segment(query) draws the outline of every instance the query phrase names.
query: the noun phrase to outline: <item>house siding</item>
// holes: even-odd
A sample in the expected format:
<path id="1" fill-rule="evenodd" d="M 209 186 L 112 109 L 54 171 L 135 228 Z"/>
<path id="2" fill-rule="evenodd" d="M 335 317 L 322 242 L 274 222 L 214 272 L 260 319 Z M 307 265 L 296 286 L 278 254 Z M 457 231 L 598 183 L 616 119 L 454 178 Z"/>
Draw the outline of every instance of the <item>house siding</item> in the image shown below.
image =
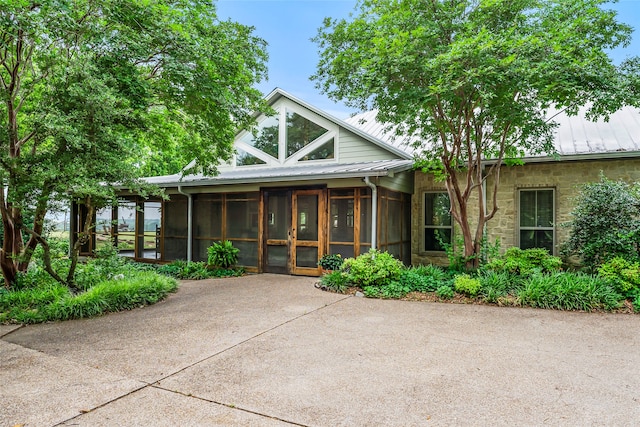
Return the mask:
<path id="1" fill-rule="evenodd" d="M 360 137 L 345 129 L 341 128 L 339 132 L 339 163 L 356 163 L 379 160 L 397 159 L 399 156 L 392 153 L 367 141 Z"/>
<path id="2" fill-rule="evenodd" d="M 570 229 L 561 225 L 570 220 L 575 198 L 582 184 L 599 181 L 601 171 L 608 179 L 632 182 L 640 181 L 640 157 L 617 160 L 558 161 L 541 163 L 530 163 L 520 166 L 502 167 L 497 197 L 498 211 L 493 219 L 487 223 L 487 237 L 491 244 L 499 237 L 501 252 L 518 244 L 518 191 L 525 189 L 555 189 L 555 255 L 559 254 L 562 243 L 567 240 Z M 446 254 L 439 252 L 426 252 L 422 250 L 423 228 L 423 194 L 427 191 L 446 191 L 443 183 L 434 181 L 432 176 L 419 172 L 415 172 L 415 189 L 412 205 L 412 264 L 448 264 Z M 492 192 L 493 180 L 489 179 L 487 185 L 488 210 L 492 209 Z M 469 211 L 473 217 L 477 211 L 478 199 L 474 194 L 470 200 Z M 457 227 L 453 228 L 459 236 Z"/>

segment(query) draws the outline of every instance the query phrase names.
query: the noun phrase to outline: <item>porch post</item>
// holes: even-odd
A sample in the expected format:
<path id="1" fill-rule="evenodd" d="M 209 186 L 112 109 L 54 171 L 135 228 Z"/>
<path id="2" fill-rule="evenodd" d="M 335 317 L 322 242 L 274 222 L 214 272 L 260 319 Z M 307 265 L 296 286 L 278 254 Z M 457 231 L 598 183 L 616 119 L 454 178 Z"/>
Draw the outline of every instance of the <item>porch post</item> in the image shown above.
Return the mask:
<path id="1" fill-rule="evenodd" d="M 371 249 L 376 249 L 377 237 L 377 186 L 371 182 L 369 176 L 364 176 L 364 183 L 371 188 L 372 192 L 372 198 L 371 196 L 372 204 L 372 208 L 371 241 Z"/>

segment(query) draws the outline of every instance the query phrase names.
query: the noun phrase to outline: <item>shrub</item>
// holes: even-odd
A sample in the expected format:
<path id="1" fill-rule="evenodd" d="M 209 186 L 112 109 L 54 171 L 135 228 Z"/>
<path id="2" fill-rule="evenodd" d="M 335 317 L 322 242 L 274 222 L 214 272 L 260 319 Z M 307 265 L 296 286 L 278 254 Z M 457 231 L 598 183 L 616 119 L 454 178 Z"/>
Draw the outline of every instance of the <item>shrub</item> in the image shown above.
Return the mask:
<path id="1" fill-rule="evenodd" d="M 207 249 L 208 253 L 207 265 L 214 267 L 218 267 L 227 269 L 233 267 L 238 261 L 238 257 L 239 249 L 234 247 L 231 241 L 226 240 L 214 244 Z"/>
<path id="2" fill-rule="evenodd" d="M 522 285 L 522 281 L 521 277 L 505 271 L 484 270 L 479 273 L 478 278 L 481 284 L 479 295 L 481 295 L 486 302 L 493 303 L 499 302 L 499 299 L 507 296 L 510 294 L 516 294 Z"/>
<path id="3" fill-rule="evenodd" d="M 337 270 L 331 272 L 324 275 L 320 278 L 320 285 L 323 289 L 327 289 L 339 293 L 344 293 L 349 285 L 348 278 L 346 274 Z"/>
<path id="4" fill-rule="evenodd" d="M 632 303 L 633 307 L 635 312 L 640 312 L 640 292 L 635 298 Z"/>
<path id="5" fill-rule="evenodd" d="M 209 274 L 206 264 L 202 262 L 190 262 L 182 260 L 177 260 L 167 264 L 163 265 L 158 268 L 158 273 L 182 280 L 196 280 L 208 278 Z"/>
<path id="6" fill-rule="evenodd" d="M 327 254 L 322 256 L 318 263 L 318 264 L 322 269 L 331 271 L 340 269 L 344 261 L 344 260 L 340 254 Z"/>
<path id="7" fill-rule="evenodd" d="M 610 282 L 618 292 L 625 296 L 632 296 L 640 287 L 640 262 L 632 262 L 620 257 L 616 257 L 601 265 L 601 267 L 597 270 L 599 275 Z"/>
<path id="8" fill-rule="evenodd" d="M 579 273 L 557 273 L 553 274 L 535 274 L 525 281 L 523 288 L 517 293 L 522 305 L 541 308 L 567 310 L 579 310 L 590 311 L 602 308 L 609 310 L 619 307 L 620 302 L 623 298 L 607 281 L 600 277 Z"/>
<path id="9" fill-rule="evenodd" d="M 452 299 L 454 296 L 454 290 L 448 285 L 442 285 L 436 290 L 436 294 L 439 298 L 444 299 Z"/>
<path id="10" fill-rule="evenodd" d="M 477 295 L 480 290 L 481 286 L 480 280 L 475 278 L 470 277 L 468 274 L 462 274 L 454 277 L 454 288 L 456 292 L 464 294 L 473 297 Z"/>
<path id="11" fill-rule="evenodd" d="M 578 255 L 586 265 L 595 268 L 608 260 L 617 256 L 631 260 L 637 260 L 640 243 L 640 220 L 638 213 L 640 206 L 640 196 L 637 186 L 620 181 L 611 181 L 601 175 L 600 182 L 587 184 L 583 186 L 575 202 L 575 207 L 571 214 L 572 220 L 562 225 L 570 227 L 570 235 L 561 252 L 566 255 Z"/>
<path id="12" fill-rule="evenodd" d="M 398 281 L 412 290 L 409 291 L 426 292 L 433 292 L 442 285 L 449 282 L 450 280 L 449 274 L 439 267 L 431 265 L 421 266 L 413 267 L 403 270 L 399 276 Z"/>
<path id="13" fill-rule="evenodd" d="M 356 258 L 349 258 L 345 260 L 340 271 L 347 273 L 349 281 L 361 287 L 370 286 L 383 286 L 398 278 L 401 272 L 404 267 L 402 263 L 387 252 L 380 252 L 372 248 L 368 253 L 363 254 Z"/>
<path id="14" fill-rule="evenodd" d="M 485 270 L 503 271 L 524 276 L 528 275 L 536 271 L 547 272 L 549 273 L 559 271 L 563 263 L 560 258 L 550 255 L 546 249 L 539 248 L 535 248 L 523 250 L 516 247 L 511 247 L 503 255 L 495 258 L 485 266 Z"/>

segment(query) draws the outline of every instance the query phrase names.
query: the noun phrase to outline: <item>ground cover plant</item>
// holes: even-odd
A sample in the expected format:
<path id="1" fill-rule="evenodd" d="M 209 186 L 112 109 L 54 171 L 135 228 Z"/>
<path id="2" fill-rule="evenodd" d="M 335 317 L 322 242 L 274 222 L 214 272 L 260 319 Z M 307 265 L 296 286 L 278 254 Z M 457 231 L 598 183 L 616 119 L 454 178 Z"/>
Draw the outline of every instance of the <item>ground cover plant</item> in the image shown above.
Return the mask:
<path id="1" fill-rule="evenodd" d="M 181 280 L 199 280 L 211 278 L 231 277 L 242 276 L 245 272 L 244 268 L 240 267 L 236 267 L 238 260 L 239 249 L 234 247 L 231 241 L 222 241 L 213 244 L 208 249 L 208 258 L 207 262 L 178 260 L 162 265 L 157 266 L 157 272 Z"/>
<path id="2" fill-rule="evenodd" d="M 58 282 L 47 273 L 42 263 L 40 253 L 35 254 L 27 271 L 19 274 L 12 289 L 0 288 L 0 323 L 35 323 L 98 316 L 106 313 L 132 309 L 158 302 L 177 289 L 179 283 L 175 279 L 155 272 L 152 267 L 132 262 L 118 255 L 112 246 L 107 246 L 92 258 L 78 265 L 74 277 L 75 286 L 71 288 Z M 52 254 L 52 262 L 59 271 L 68 270 L 70 262 L 64 250 L 68 245 L 63 242 L 52 245 L 56 250 Z"/>
<path id="3" fill-rule="evenodd" d="M 631 311 L 640 312 L 640 264 L 619 258 L 603 266 L 598 274 L 569 271 L 562 271 L 560 258 L 550 255 L 545 249 L 526 249 L 511 248 L 474 271 L 462 272 L 455 269 L 431 265 L 406 268 L 390 254 L 373 250 L 357 258 L 347 258 L 339 269 L 324 275 L 320 280 L 320 288 L 342 293 L 360 291 L 367 297 L 373 298 L 463 302 L 567 310 L 594 311 Z"/>

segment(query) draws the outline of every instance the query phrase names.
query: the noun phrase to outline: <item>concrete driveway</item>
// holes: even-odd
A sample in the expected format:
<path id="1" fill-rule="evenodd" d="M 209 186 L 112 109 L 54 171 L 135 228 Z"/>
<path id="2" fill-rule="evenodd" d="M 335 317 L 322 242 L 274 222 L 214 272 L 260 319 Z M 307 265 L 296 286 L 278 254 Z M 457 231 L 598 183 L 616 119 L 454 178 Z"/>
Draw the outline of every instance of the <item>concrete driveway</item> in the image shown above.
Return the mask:
<path id="1" fill-rule="evenodd" d="M 316 279 L 263 274 L 249 277 L 183 283 L 179 291 L 157 305 L 93 319 L 20 327 L 0 325 L 0 426 L 52 426 L 246 426 L 429 426 L 458 425 L 638 425 L 640 421 L 640 316 L 577 313 L 483 306 L 374 300 L 326 293 L 312 287 Z"/>

